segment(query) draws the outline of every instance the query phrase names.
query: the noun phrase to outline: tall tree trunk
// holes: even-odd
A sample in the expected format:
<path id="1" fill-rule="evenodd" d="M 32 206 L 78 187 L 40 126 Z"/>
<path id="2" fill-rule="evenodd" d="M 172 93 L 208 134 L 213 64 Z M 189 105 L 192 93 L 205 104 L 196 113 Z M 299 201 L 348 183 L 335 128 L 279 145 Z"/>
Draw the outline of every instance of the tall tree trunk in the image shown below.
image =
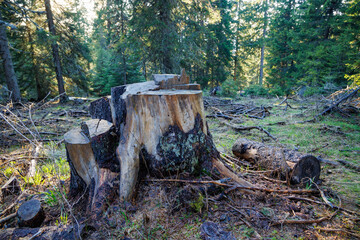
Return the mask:
<path id="1" fill-rule="evenodd" d="M 12 92 L 11 97 L 14 102 L 20 102 L 21 100 L 20 90 L 17 81 L 17 77 L 16 77 L 13 64 L 9 48 L 9 45 L 6 33 L 6 29 L 4 24 L 0 23 L 0 55 L 3 61 L 3 65 L 5 73 L 5 78 L 8 89 Z M 2 20 L 2 17 L 0 12 L 0 20 Z"/>
<path id="2" fill-rule="evenodd" d="M 64 82 L 62 74 L 61 64 L 60 60 L 58 44 L 57 45 L 56 40 L 53 40 L 53 42 L 51 45 L 53 54 L 53 58 L 58 86 L 59 95 L 61 95 L 60 98 L 60 102 L 66 102 L 67 98 L 64 86 Z M 54 38 L 56 35 L 55 27 L 53 19 L 53 16 L 50 3 L 50 0 L 44 0 L 45 2 L 45 6 L 47 18 L 48 23 L 49 31 Z"/>
<path id="3" fill-rule="evenodd" d="M 240 22 L 239 17 L 240 1 L 237 2 L 236 14 L 236 18 L 237 22 L 235 34 L 236 34 L 235 39 L 235 44 L 234 61 L 234 72 L 233 79 L 235 83 L 237 79 L 237 74 L 238 60 L 239 38 L 239 28 Z"/>
<path id="4" fill-rule="evenodd" d="M 268 4 L 268 0 L 265 0 L 264 13 L 264 18 L 263 35 L 263 41 L 261 51 L 260 68 L 259 80 L 259 84 L 262 85 L 263 81 L 263 76 L 264 60 L 265 42 L 267 26 L 267 18 Z"/>
<path id="5" fill-rule="evenodd" d="M 121 6 L 121 30 L 123 39 L 125 39 L 125 34 L 124 11 L 125 5 L 124 1 L 122 1 Z M 123 48 L 121 49 L 122 53 L 122 58 L 124 69 L 124 75 L 123 79 L 124 81 L 124 85 L 126 85 L 127 81 L 127 64 L 125 54 L 125 48 Z"/>
<path id="6" fill-rule="evenodd" d="M 39 75 L 39 68 L 36 61 L 34 46 L 33 42 L 33 38 L 32 33 L 29 27 L 30 26 L 26 26 L 29 28 L 28 33 L 29 42 L 30 48 L 30 52 L 31 60 L 33 68 L 35 82 L 36 84 L 37 96 L 37 100 L 39 101 L 45 98 L 46 94 L 46 89 L 41 83 Z"/>

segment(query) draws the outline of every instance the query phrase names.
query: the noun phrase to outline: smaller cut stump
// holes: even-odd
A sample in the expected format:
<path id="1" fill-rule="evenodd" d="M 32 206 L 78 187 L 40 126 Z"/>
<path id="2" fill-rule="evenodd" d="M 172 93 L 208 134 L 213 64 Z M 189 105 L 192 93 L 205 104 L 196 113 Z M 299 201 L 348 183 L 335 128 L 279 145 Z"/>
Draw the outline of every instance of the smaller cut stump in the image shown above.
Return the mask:
<path id="1" fill-rule="evenodd" d="M 45 218 L 45 215 L 40 202 L 39 200 L 34 199 L 26 202 L 21 205 L 17 211 L 18 223 L 20 227 L 29 227 L 33 228 L 40 227 Z"/>
<path id="2" fill-rule="evenodd" d="M 87 203 L 88 207 L 87 212 L 101 213 L 107 202 L 111 202 L 116 197 L 109 193 L 109 188 L 113 187 L 114 182 L 120 171 L 120 165 L 115 155 L 115 151 L 118 143 L 118 139 L 113 124 L 105 120 L 95 119 L 84 122 L 81 127 L 75 128 L 66 133 L 64 136 L 68 159 L 71 170 L 70 193 L 70 197 L 81 197 L 85 192 L 88 197 Z"/>

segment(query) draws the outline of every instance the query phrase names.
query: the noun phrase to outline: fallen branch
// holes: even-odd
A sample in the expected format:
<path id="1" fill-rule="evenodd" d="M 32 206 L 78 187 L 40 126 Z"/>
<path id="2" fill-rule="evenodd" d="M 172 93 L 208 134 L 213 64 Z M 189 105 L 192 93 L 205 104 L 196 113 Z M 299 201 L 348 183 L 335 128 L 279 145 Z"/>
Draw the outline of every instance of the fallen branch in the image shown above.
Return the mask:
<path id="1" fill-rule="evenodd" d="M 13 213 L 5 217 L 0 219 L 0 224 L 1 224 L 10 220 L 15 217 L 16 217 L 17 214 L 15 213 Z"/>
<path id="2" fill-rule="evenodd" d="M 324 221 L 329 220 L 337 214 L 337 212 L 336 212 L 332 214 L 318 219 L 308 220 L 284 220 L 276 222 L 274 222 L 271 224 L 272 226 L 276 225 L 291 224 L 307 224 L 320 223 Z"/>
<path id="3" fill-rule="evenodd" d="M 0 213 L 0 216 L 2 216 L 12 209 L 19 201 L 24 195 L 24 193 L 25 192 L 21 193 L 13 203 Z"/>
<path id="4" fill-rule="evenodd" d="M 324 205 L 329 206 L 326 203 L 322 202 L 307 198 L 300 197 L 294 196 L 290 196 L 286 197 L 286 198 L 294 200 L 305 201 L 318 204 L 320 205 Z M 334 204 L 332 208 L 340 210 L 351 214 L 360 216 L 360 213 L 354 211 L 341 207 L 335 205 Z"/>
<path id="5" fill-rule="evenodd" d="M 322 112 L 315 116 L 314 118 L 316 118 L 325 114 L 331 111 L 332 111 L 332 109 L 336 107 L 341 103 L 346 100 L 354 96 L 360 88 L 359 86 L 358 88 L 357 88 L 349 94 L 343 97 L 333 104 L 327 108 Z"/>
<path id="6" fill-rule="evenodd" d="M 235 130 L 236 131 L 250 130 L 254 129 L 258 129 L 260 131 L 264 132 L 266 134 L 275 141 L 277 141 L 277 138 L 272 135 L 266 130 L 259 126 L 244 126 L 240 127 L 238 126 L 234 126 L 228 123 L 223 121 L 222 123 L 223 123 L 228 126 Z"/>
<path id="7" fill-rule="evenodd" d="M 213 184 L 221 186 L 231 187 L 232 186 L 224 183 L 222 182 L 225 182 L 229 179 L 225 179 L 216 181 L 209 181 L 191 180 L 173 179 L 147 179 L 143 181 L 158 182 L 175 182 L 182 183 L 199 184 Z"/>
<path id="8" fill-rule="evenodd" d="M 237 183 L 239 187 L 244 187 L 244 189 L 249 188 L 254 188 L 254 185 L 247 181 L 241 178 L 227 168 L 226 167 L 221 161 L 217 159 L 213 159 L 212 164 L 213 162 L 213 165 L 220 173 L 221 174 L 229 178 L 230 178 Z"/>
<path id="9" fill-rule="evenodd" d="M 237 185 L 225 191 L 225 193 L 228 193 L 232 191 L 237 189 L 252 190 L 262 191 L 272 193 L 292 194 L 313 193 L 319 193 L 319 191 L 317 190 L 310 190 L 304 189 L 292 190 L 294 189 L 286 190 L 272 189 L 257 187 L 248 187 Z"/>
<path id="10" fill-rule="evenodd" d="M 354 170 L 358 172 L 360 172 L 360 166 L 354 164 L 350 162 L 343 160 L 337 160 L 337 161 L 346 167 Z"/>
<path id="11" fill-rule="evenodd" d="M 257 240 L 258 239 L 263 239 L 262 237 L 249 222 L 242 218 L 239 219 L 246 224 L 244 225 L 247 225 L 247 227 L 252 228 L 254 232 L 254 234 Z M 239 213 L 243 216 L 245 215 L 238 209 L 234 207 L 229 204 L 225 204 L 234 210 Z"/>
<path id="12" fill-rule="evenodd" d="M 39 144 L 35 147 L 34 154 L 34 158 L 31 159 L 30 162 L 29 170 L 27 176 L 30 177 L 34 177 L 36 173 L 37 158 L 38 158 L 40 151 L 42 147 L 42 144 L 41 143 Z"/>
<path id="13" fill-rule="evenodd" d="M 345 234 L 350 235 L 359 239 L 360 239 L 360 235 L 349 231 L 347 231 L 343 229 L 337 229 L 321 228 L 316 228 L 316 230 L 328 232 L 340 232 Z"/>

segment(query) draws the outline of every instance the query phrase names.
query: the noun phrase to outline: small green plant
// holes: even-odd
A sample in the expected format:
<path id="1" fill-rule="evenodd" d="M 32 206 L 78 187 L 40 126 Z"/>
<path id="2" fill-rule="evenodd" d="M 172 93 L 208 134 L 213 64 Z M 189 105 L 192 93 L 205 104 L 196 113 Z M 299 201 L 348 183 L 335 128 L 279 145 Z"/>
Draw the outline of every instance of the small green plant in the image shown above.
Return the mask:
<path id="1" fill-rule="evenodd" d="M 22 177 L 23 180 L 25 184 L 23 185 L 28 186 L 38 186 L 42 185 L 45 181 L 42 174 L 38 172 L 36 172 L 34 176 L 30 177 L 28 176 Z"/>
<path id="2" fill-rule="evenodd" d="M 197 212 L 201 213 L 201 211 L 205 204 L 204 203 L 204 197 L 200 192 L 199 195 L 198 199 L 194 202 L 190 203 L 190 206 Z"/>
<path id="3" fill-rule="evenodd" d="M 66 225 L 68 221 L 68 214 L 65 212 L 61 211 L 60 218 L 59 220 L 56 220 L 56 224 L 57 226 L 62 225 Z"/>
<path id="4" fill-rule="evenodd" d="M 15 169 L 11 167 L 9 167 L 5 169 L 3 173 L 4 173 L 5 176 L 9 178 L 10 177 L 12 176 L 15 171 Z"/>
<path id="5" fill-rule="evenodd" d="M 53 164 L 47 164 L 42 166 L 42 170 L 44 173 L 48 178 L 52 178 L 54 176 L 56 172 L 55 168 Z"/>
<path id="6" fill-rule="evenodd" d="M 44 198 L 44 202 L 50 206 L 55 206 L 59 205 L 61 200 L 62 200 L 62 195 L 58 189 L 56 187 L 55 190 L 50 190 L 46 192 L 44 192 L 45 197 Z M 66 193 L 64 189 L 63 192 L 63 194 L 66 198 Z"/>

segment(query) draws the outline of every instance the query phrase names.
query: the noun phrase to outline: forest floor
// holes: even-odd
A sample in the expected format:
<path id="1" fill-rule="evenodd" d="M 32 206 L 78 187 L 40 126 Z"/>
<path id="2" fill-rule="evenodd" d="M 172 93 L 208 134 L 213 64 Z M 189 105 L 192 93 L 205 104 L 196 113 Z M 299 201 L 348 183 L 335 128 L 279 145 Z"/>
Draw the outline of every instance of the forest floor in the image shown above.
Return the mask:
<path id="1" fill-rule="evenodd" d="M 287 104 L 278 105 L 283 99 L 242 97 L 236 100 L 204 97 L 207 114 L 212 117 L 207 118 L 214 142 L 229 167 L 241 177 L 261 188 L 283 190 L 299 189 L 299 186 L 288 186 L 281 181 L 271 179 L 266 173 L 232 157 L 231 147 L 239 137 L 266 143 L 270 145 L 283 147 L 318 156 L 331 162 L 321 164 L 321 183 L 312 190 L 321 190 L 317 193 L 287 194 L 283 192 L 250 191 L 226 189 L 204 184 L 196 184 L 188 182 L 155 182 L 149 178 L 140 183 L 137 195 L 133 202 L 123 205 L 114 202 L 105 213 L 103 219 L 99 222 L 97 231 L 84 230 L 83 239 L 200 239 L 201 227 L 204 222 L 209 221 L 215 222 L 225 231 L 232 232 L 236 239 L 357 239 L 360 235 L 360 178 L 359 169 L 353 168 L 360 165 L 360 117 L 358 113 L 333 112 L 321 117 L 317 121 L 305 122 L 323 110 L 320 98 L 289 100 Z M 26 104 L 17 110 L 2 107 L 1 113 L 14 127 L 0 118 L 0 187 L 12 176 L 17 176 L 23 193 L 20 197 L 10 196 L 3 198 L 0 207 L 0 219 L 15 212 L 18 205 L 25 200 L 35 197 L 41 200 L 45 209 L 46 219 L 42 226 L 64 226 L 74 223 L 74 217 L 81 222 L 87 222 L 81 214 L 70 210 L 73 206 L 67 200 L 66 196 L 70 175 L 62 137 L 65 132 L 89 118 L 88 111 L 89 101 L 77 100 L 64 104 L 53 102 L 37 104 Z M 233 119 L 225 119 L 216 114 L 228 112 L 236 106 L 246 106 L 250 111 L 242 115 L 228 114 Z M 260 126 L 274 137 L 276 141 L 263 132 L 256 129 L 238 132 L 231 128 L 226 122 L 238 126 Z M 37 160 L 36 172 L 33 177 L 27 176 L 30 158 Z M 1 224 L 0 235 L 3 230 L 16 227 L 16 217 Z M 33 145 L 42 143 L 41 151 L 34 157 Z M 256 118 L 250 117 L 260 110 L 265 112 Z M 352 164 L 345 166 L 339 163 L 339 158 Z M 203 176 L 198 180 L 214 180 L 207 176 Z M 23 136 L 14 131 L 15 127 Z M 311 190 L 308 185 L 304 190 Z"/>

